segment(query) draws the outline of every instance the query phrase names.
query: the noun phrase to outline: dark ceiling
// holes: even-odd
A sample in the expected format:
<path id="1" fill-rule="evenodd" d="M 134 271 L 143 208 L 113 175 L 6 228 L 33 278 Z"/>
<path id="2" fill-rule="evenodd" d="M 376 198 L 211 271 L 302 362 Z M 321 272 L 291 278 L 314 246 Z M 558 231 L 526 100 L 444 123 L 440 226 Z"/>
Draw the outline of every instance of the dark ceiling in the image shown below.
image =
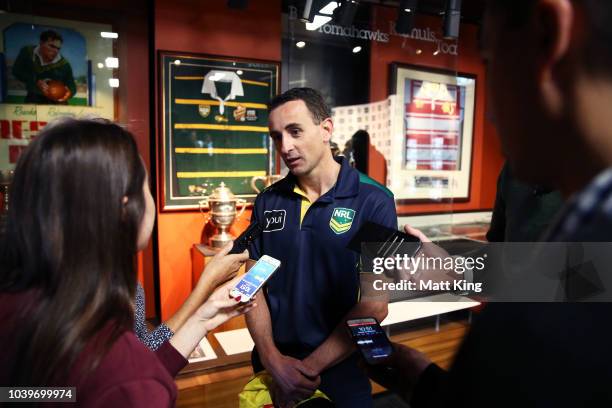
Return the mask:
<path id="1" fill-rule="evenodd" d="M 462 20 L 465 22 L 475 24 L 480 24 L 484 7 L 485 0 L 463 0 L 461 10 Z M 418 4 L 418 12 L 423 14 L 438 15 L 445 9 L 446 1 L 448 0 L 420 0 Z M 396 8 L 399 7 L 399 0 L 359 0 L 361 4 L 379 5 L 379 6 Z M 287 5 L 292 5 L 303 8 L 304 0 L 283 0 L 283 10 L 287 10 Z"/>

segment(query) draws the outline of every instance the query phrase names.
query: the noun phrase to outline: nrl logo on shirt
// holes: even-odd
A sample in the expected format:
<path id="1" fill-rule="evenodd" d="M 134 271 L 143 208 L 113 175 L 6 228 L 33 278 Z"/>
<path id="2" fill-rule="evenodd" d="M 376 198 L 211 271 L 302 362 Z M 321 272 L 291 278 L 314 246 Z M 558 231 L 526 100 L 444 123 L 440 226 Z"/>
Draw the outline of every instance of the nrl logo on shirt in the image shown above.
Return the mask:
<path id="1" fill-rule="evenodd" d="M 334 208 L 329 224 L 332 231 L 337 234 L 341 234 L 347 232 L 351 227 L 354 218 L 355 210 L 350 209 L 346 208 Z"/>

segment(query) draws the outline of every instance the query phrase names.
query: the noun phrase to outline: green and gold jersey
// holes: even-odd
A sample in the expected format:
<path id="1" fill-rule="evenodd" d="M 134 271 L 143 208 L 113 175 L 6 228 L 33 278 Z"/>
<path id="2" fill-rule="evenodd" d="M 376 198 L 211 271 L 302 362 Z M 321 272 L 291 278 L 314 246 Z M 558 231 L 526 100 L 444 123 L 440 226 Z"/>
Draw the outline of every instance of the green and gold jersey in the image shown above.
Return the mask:
<path id="1" fill-rule="evenodd" d="M 237 196 L 255 196 L 250 184 L 252 177 L 266 175 L 270 172 L 271 143 L 268 135 L 267 120 L 267 103 L 276 94 L 277 80 L 276 64 L 234 63 L 230 61 L 180 57 L 180 64 L 174 63 L 178 58 L 166 56 L 164 60 L 165 106 L 164 140 L 165 172 L 165 206 L 194 204 L 204 187 L 209 192 L 223 181 Z"/>

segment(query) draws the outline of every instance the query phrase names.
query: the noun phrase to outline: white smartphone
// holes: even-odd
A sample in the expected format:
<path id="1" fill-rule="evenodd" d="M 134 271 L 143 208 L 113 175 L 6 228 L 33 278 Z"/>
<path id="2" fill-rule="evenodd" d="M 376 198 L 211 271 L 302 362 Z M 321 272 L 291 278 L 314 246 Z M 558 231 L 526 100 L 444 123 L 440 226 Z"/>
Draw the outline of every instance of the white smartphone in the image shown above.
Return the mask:
<path id="1" fill-rule="evenodd" d="M 281 261 L 267 255 L 263 255 L 251 269 L 247 272 L 230 292 L 230 294 L 233 298 L 240 296 L 241 303 L 250 301 L 253 296 L 265 283 L 280 266 L 281 265 Z"/>

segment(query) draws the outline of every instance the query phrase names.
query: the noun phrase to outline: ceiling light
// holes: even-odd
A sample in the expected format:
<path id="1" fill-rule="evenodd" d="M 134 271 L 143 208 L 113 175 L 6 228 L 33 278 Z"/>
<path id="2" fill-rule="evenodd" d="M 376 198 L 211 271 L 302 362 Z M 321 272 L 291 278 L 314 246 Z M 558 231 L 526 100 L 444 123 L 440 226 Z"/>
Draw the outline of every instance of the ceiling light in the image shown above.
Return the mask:
<path id="1" fill-rule="evenodd" d="M 360 46 L 355 46 L 352 50 L 353 53 L 359 53 L 362 49 L 362 47 Z"/>
<path id="2" fill-rule="evenodd" d="M 461 0 L 446 0 L 446 9 L 443 21 L 443 35 L 445 39 L 457 39 L 459 35 L 460 28 L 461 6 Z"/>
<path id="3" fill-rule="evenodd" d="M 325 16 L 317 15 L 312 23 L 308 22 L 306 24 L 306 29 L 310 31 L 313 31 L 318 29 L 333 19 L 329 16 Z"/>
<path id="4" fill-rule="evenodd" d="M 119 66 L 119 59 L 114 57 L 107 57 L 105 60 L 105 64 L 107 68 L 118 68 Z"/>
<path id="5" fill-rule="evenodd" d="M 351 26 L 354 19 L 358 9 L 359 5 L 359 0 L 344 0 L 334 11 L 334 19 L 339 25 L 344 26 Z"/>
<path id="6" fill-rule="evenodd" d="M 296 43 L 296 47 L 300 48 L 304 48 L 306 44 L 304 41 L 299 41 Z"/>
<path id="7" fill-rule="evenodd" d="M 397 21 L 396 19 L 395 31 L 399 34 L 409 34 L 414 26 L 414 18 L 417 8 L 418 4 L 418 0 L 402 0 L 399 7 Z"/>
<path id="8" fill-rule="evenodd" d="M 118 38 L 118 33 L 112 32 L 101 32 L 100 34 L 102 38 L 109 38 L 114 39 Z"/>
<path id="9" fill-rule="evenodd" d="M 329 3 L 319 10 L 319 14 L 330 15 L 332 15 L 334 11 L 338 6 L 338 2 L 334 1 L 330 1 Z"/>

